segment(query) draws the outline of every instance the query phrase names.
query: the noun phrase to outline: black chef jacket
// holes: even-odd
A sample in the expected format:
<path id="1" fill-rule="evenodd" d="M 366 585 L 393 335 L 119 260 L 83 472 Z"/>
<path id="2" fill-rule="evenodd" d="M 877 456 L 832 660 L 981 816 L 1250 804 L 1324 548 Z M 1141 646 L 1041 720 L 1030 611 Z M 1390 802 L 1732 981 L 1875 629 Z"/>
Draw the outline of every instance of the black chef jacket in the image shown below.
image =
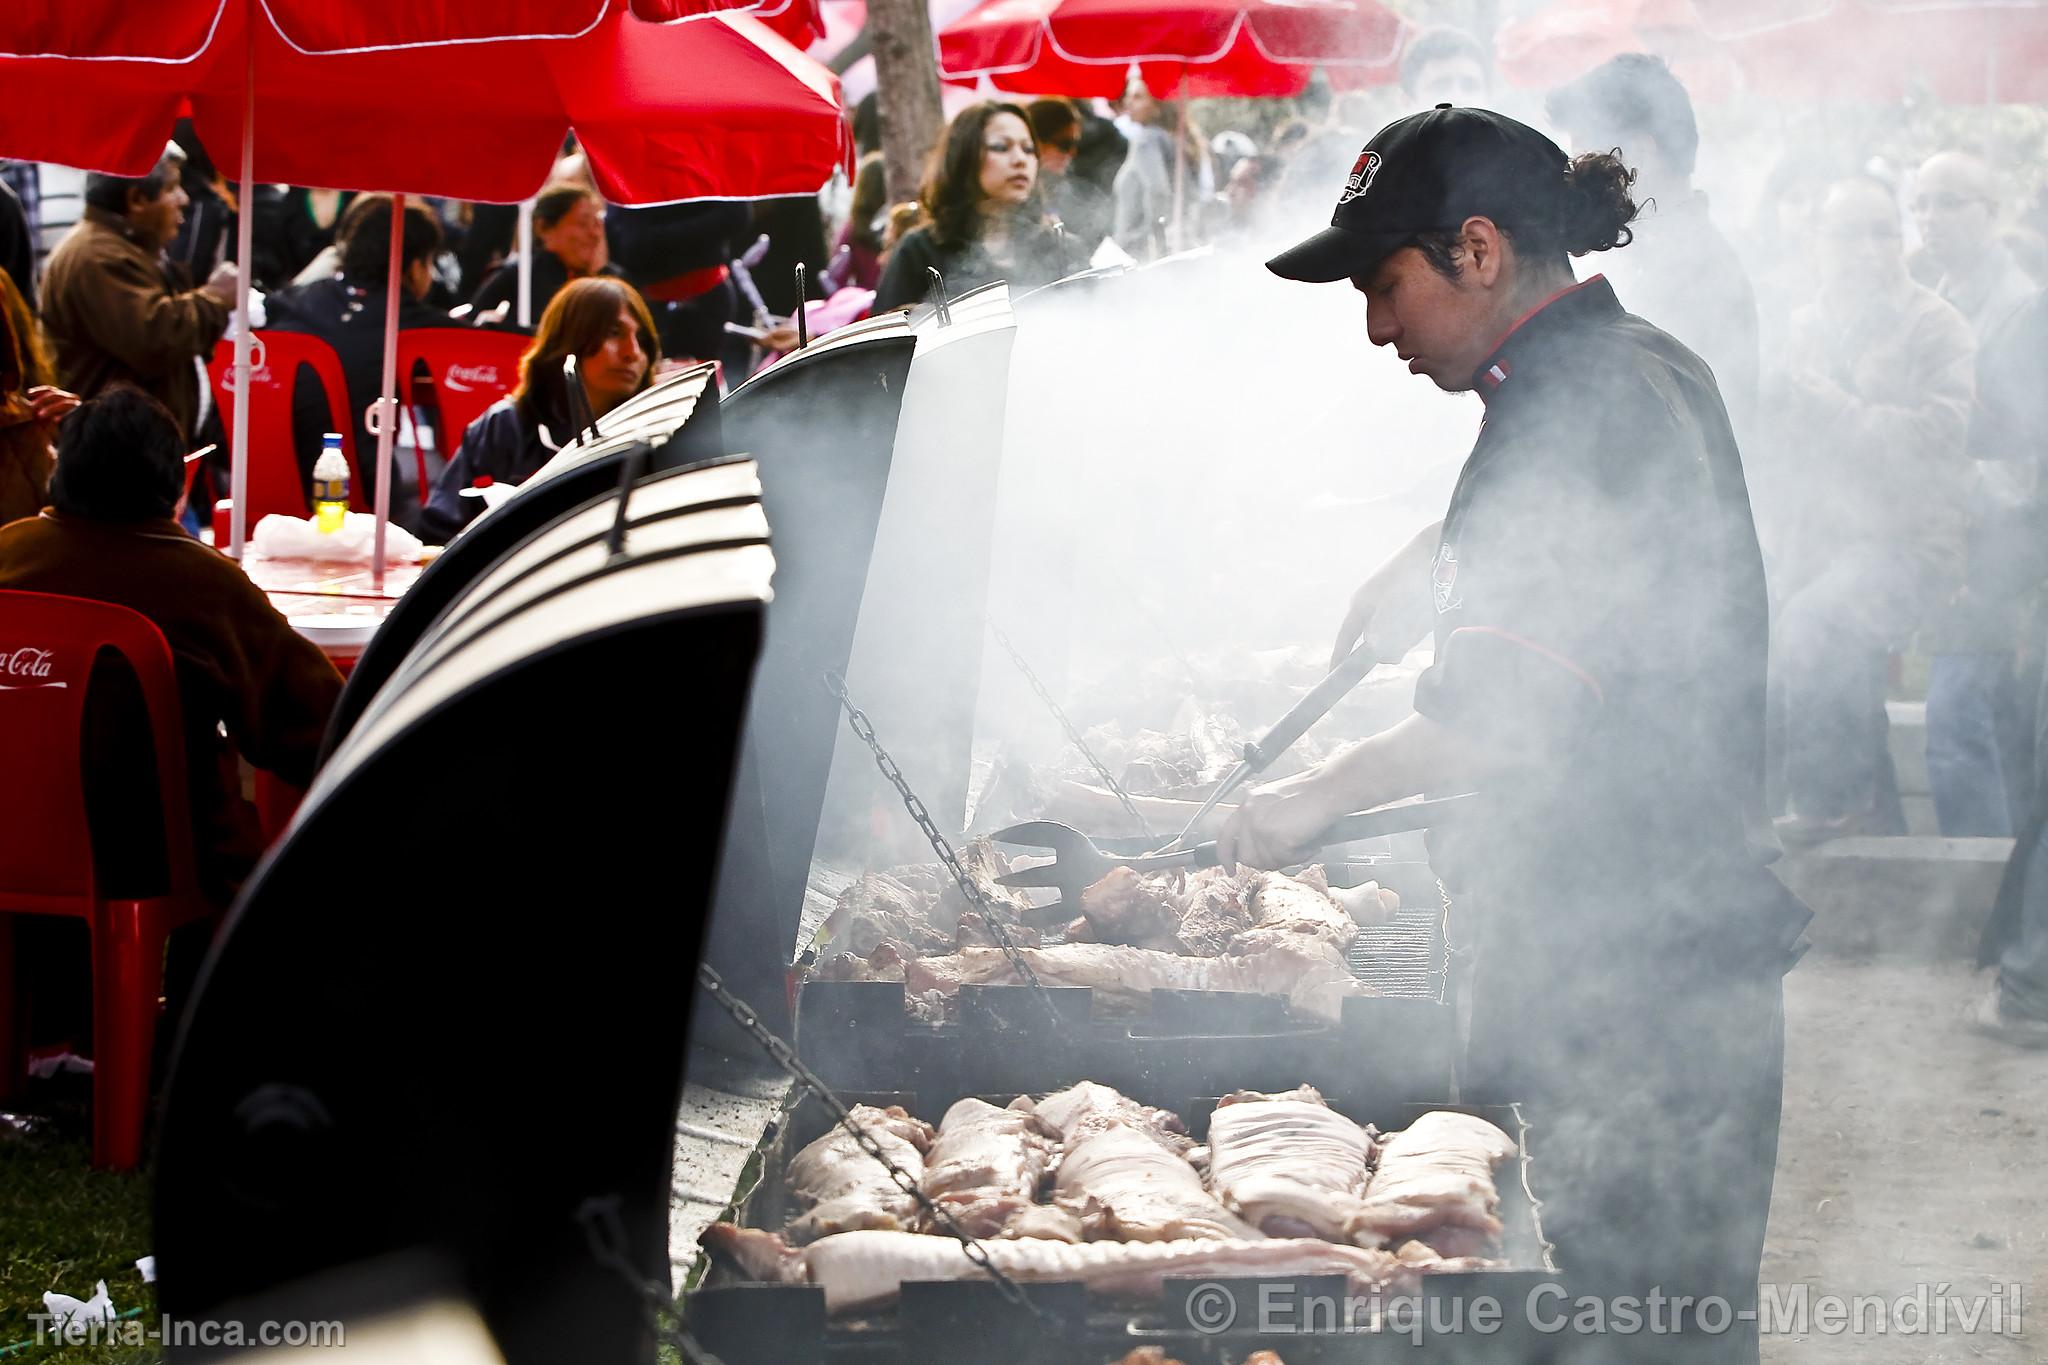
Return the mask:
<path id="1" fill-rule="evenodd" d="M 1608 1300 L 1663 1294 L 1724 1299 L 1736 1317 L 1731 1331 L 1701 1331 L 1692 1316 L 1683 1335 L 1571 1339 L 1563 1360 L 1753 1365 L 1759 1355 L 1753 1307 L 1773 1173 L 1782 1079 L 1781 975 L 1808 914 L 1764 866 L 1775 851 L 1761 810 L 1767 617 L 1764 577 L 1736 444 L 1709 368 L 1670 336 L 1625 311 L 1598 276 L 1548 300 L 1505 336 L 1477 376 L 1487 416 L 1449 507 L 1431 577 L 1438 615 L 1436 662 L 1417 682 L 1416 709 L 1453 729 L 1532 757 L 1516 778 L 1488 786 L 1489 810 L 1447 838 L 1447 879 L 1465 882 L 1476 950 L 1465 1099 L 1525 1102 L 1533 1129 L 1530 1175 L 1567 1289 Z"/>
<path id="2" fill-rule="evenodd" d="M 1761 870 L 1777 853 L 1762 806 L 1768 620 L 1764 576 L 1736 442 L 1710 369 L 1672 337 L 1623 310 L 1608 282 L 1597 276 L 1548 300 L 1508 333 L 1477 375 L 1486 419 L 1451 500 L 1431 577 L 1437 615 L 1435 664 L 1417 681 L 1416 710 L 1485 743 L 1532 756 L 1518 776 L 1499 787 L 1485 822 L 1445 841 L 1451 878 L 1523 900 L 1531 887 L 1568 890 L 1575 907 L 1511 929 L 1572 956 L 1582 947 L 1623 941 L 1639 952 L 1704 951 L 1716 957 L 1783 952 L 1804 918 L 1766 888 Z M 1755 904 L 1722 894 L 1732 876 L 1760 893 Z"/>

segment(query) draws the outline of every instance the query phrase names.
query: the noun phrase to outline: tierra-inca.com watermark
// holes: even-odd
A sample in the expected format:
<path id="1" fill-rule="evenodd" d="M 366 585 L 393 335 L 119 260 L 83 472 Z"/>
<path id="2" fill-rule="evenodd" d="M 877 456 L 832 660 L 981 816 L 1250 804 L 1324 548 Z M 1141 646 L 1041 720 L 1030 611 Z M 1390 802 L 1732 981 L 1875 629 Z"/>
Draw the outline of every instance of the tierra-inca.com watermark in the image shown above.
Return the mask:
<path id="1" fill-rule="evenodd" d="M 338 1321 L 263 1320 L 250 1322 L 186 1319 L 163 1316 L 150 1320 L 140 1317 L 104 1318 L 36 1311 L 27 1315 L 34 1328 L 36 1345 L 138 1348 L 189 1348 L 216 1349 L 335 1347 L 344 1345 L 344 1324 Z"/>
<path id="2" fill-rule="evenodd" d="M 1185 1301 L 1188 1323 L 1204 1335 L 1246 1331 L 1277 1335 L 1368 1329 L 1411 1339 L 1532 1329 L 1538 1333 L 1616 1336 L 1717 1335 L 1739 1330 L 1786 1336 L 2023 1336 L 2025 1295 L 2021 1283 L 1993 1283 L 1985 1293 L 1957 1293 L 1950 1282 L 1925 1282 L 1900 1295 L 1852 1295 L 1824 1292 L 1809 1284 L 1763 1284 L 1755 1305 L 1736 1305 L 1726 1298 L 1670 1295 L 1657 1288 L 1640 1297 L 1574 1296 L 1564 1284 L 1540 1283 L 1519 1297 L 1494 1295 L 1349 1297 L 1320 1294 L 1284 1281 L 1266 1281 L 1250 1287 L 1212 1282 L 1192 1286 Z"/>

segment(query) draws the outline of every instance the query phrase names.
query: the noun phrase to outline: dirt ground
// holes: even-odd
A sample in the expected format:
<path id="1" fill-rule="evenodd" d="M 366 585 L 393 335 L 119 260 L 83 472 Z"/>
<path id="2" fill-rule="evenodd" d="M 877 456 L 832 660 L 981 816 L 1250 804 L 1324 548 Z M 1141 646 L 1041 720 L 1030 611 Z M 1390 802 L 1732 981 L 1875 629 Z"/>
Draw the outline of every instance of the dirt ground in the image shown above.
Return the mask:
<path id="1" fill-rule="evenodd" d="M 1766 1365 L 1808 1365 L 1854 1359 L 1866 1365 L 2048 1361 L 2048 1051 L 2029 1052 L 1966 1032 L 1959 1012 L 1983 987 L 1962 964 L 1834 961 L 1811 955 L 1787 978 L 1787 1073 L 1777 1179 L 1762 1277 L 1788 1302 L 1802 1283 L 1816 1304 L 1823 1295 L 1909 1297 L 1926 1284 L 1930 1307 L 1928 1327 L 1918 1334 L 1866 1331 L 1783 1333 L 1764 1337 Z M 2019 1335 L 1996 1335 L 1985 1318 L 1973 1333 L 1959 1326 L 1954 1305 L 2018 1281 L 2023 1326 Z M 1933 1298 L 1951 1299 L 1946 1333 L 1934 1331 Z"/>

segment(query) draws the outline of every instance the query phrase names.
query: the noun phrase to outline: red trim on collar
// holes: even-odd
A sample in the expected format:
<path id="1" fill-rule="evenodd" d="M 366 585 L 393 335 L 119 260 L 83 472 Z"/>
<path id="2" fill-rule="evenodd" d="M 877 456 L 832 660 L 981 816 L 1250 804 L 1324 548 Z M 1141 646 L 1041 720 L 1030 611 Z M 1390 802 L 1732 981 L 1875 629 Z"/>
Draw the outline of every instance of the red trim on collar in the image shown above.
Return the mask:
<path id="1" fill-rule="evenodd" d="M 1500 359 L 1499 353 L 1516 332 L 1538 315 L 1560 300 L 1604 278 L 1604 274 L 1595 274 L 1587 279 L 1559 289 L 1536 304 L 1519 317 L 1500 335 L 1489 349 L 1487 361 L 1482 363 L 1475 375 L 1475 386 L 1484 397 L 1489 396 L 1503 384 L 1512 372 L 1512 367 Z"/>

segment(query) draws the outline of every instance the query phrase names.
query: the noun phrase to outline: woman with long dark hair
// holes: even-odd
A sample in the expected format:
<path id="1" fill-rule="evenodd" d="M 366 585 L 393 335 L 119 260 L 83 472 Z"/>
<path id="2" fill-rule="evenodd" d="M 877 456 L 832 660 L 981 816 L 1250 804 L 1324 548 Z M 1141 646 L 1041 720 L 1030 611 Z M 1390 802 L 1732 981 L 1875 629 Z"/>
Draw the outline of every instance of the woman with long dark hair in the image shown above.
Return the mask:
<path id="1" fill-rule="evenodd" d="M 517 484 L 532 476 L 574 434 L 562 361 L 575 355 L 583 389 L 592 413 L 600 418 L 651 384 L 661 356 L 655 326 L 644 299 L 629 284 L 612 278 L 594 277 L 570 281 L 550 300 L 532 344 L 520 359 L 518 387 L 472 422 L 436 484 L 423 518 L 425 538 L 441 542 L 454 535 L 483 509 L 481 498 L 463 496 L 464 490 L 501 482 Z"/>
<path id="2" fill-rule="evenodd" d="M 580 184 L 568 183 L 545 188 L 535 201 L 533 234 L 535 247 L 531 278 L 531 299 L 535 316 L 544 311 L 555 295 L 572 280 L 607 274 L 617 277 L 620 273 L 610 267 L 605 225 L 606 207 L 595 192 Z M 503 304 L 511 305 L 516 319 L 519 261 L 515 253 L 479 285 L 472 300 L 479 313 Z"/>
<path id="3" fill-rule="evenodd" d="M 955 117 L 926 177 L 920 199 L 928 222 L 899 241 L 883 274 L 874 305 L 877 312 L 915 302 L 927 294 L 930 268 L 940 270 L 952 297 L 994 281 L 1006 280 L 1016 289 L 1038 288 L 1083 266 L 1079 249 L 1046 221 L 1040 195 L 1037 146 L 1026 111 L 1014 103 L 983 102 L 964 109 Z"/>

